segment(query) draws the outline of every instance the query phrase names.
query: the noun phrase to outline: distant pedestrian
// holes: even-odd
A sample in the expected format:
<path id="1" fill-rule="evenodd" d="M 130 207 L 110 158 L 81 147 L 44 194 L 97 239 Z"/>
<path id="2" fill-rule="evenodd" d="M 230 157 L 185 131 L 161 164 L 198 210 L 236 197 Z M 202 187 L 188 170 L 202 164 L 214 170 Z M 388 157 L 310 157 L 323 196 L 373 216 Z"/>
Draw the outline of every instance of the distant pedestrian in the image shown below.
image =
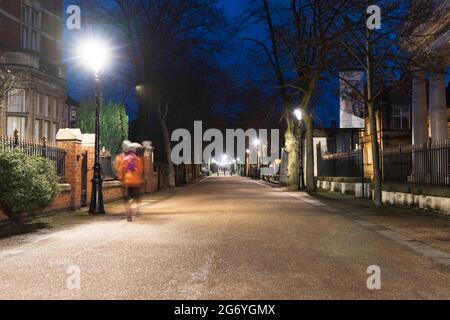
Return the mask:
<path id="1" fill-rule="evenodd" d="M 115 165 L 117 176 L 122 182 L 125 188 L 125 200 L 127 217 L 127 221 L 132 222 L 132 205 L 134 201 L 139 201 L 140 189 L 144 182 L 143 173 L 143 159 L 139 154 L 143 148 L 140 144 L 133 143 L 126 141 L 122 145 L 123 149 L 123 153 L 116 158 Z"/>

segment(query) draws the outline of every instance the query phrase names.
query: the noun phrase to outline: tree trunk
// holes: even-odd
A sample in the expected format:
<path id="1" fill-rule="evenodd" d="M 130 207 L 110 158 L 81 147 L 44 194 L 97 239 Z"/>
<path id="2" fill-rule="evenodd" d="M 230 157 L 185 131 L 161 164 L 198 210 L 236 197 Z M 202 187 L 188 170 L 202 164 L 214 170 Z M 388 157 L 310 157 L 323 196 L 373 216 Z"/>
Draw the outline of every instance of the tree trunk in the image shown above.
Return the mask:
<path id="1" fill-rule="evenodd" d="M 175 170 L 174 165 L 171 159 L 172 150 L 169 132 L 165 121 L 167 116 L 169 102 L 166 103 L 164 113 L 162 112 L 160 102 L 158 99 L 158 107 L 159 119 L 162 132 L 163 136 L 164 143 L 166 155 L 168 167 L 168 188 L 172 188 L 176 187 L 175 178 Z"/>
<path id="2" fill-rule="evenodd" d="M 298 134 L 295 123 L 293 119 L 292 113 L 285 103 L 285 116 L 287 127 L 285 134 L 285 150 L 288 156 L 287 170 L 288 186 L 291 189 L 298 189 L 299 158 L 298 151 L 299 140 Z"/>
<path id="3" fill-rule="evenodd" d="M 306 188 L 307 192 L 316 192 L 316 186 L 314 180 L 314 150 L 313 133 L 314 127 L 312 118 L 309 114 L 305 113 L 304 116 L 304 120 L 306 131 L 306 141 L 305 145 L 306 159 L 306 168 L 305 166 L 306 180 L 305 178 Z"/>
<path id="4" fill-rule="evenodd" d="M 285 134 L 285 149 L 288 155 L 287 171 L 288 185 L 289 189 L 298 189 L 299 167 L 299 160 L 298 147 L 299 143 L 298 138 L 294 129 L 292 125 L 290 125 Z"/>
<path id="5" fill-rule="evenodd" d="M 369 115 L 370 127 L 370 131 L 372 151 L 372 157 L 374 180 L 373 178 L 374 192 L 374 204 L 378 207 L 382 206 L 382 194 L 380 164 L 379 153 L 378 132 L 375 112 L 374 107 L 374 102 L 372 74 L 372 68 L 371 45 L 370 37 L 371 33 L 369 29 L 367 29 L 366 38 L 366 60 L 367 82 L 367 106 Z"/>
<path id="6" fill-rule="evenodd" d="M 382 206 L 382 194 L 381 177 L 379 151 L 379 147 L 377 130 L 377 126 L 375 112 L 373 102 L 367 104 L 368 108 L 370 124 L 370 130 L 372 153 L 372 159 L 374 175 L 373 185 L 374 187 L 374 204 L 378 207 Z"/>

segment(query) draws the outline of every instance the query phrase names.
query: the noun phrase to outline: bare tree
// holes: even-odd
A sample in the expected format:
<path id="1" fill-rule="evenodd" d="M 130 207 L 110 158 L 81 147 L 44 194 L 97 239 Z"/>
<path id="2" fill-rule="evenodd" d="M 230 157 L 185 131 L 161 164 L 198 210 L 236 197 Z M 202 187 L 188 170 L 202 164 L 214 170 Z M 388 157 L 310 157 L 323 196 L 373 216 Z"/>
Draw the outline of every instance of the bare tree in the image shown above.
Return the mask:
<path id="1" fill-rule="evenodd" d="M 96 23 L 106 25 L 113 28 L 117 42 L 122 44 L 123 63 L 118 70 L 118 76 L 133 90 L 137 87 L 146 87 L 145 94 L 138 93 L 139 112 L 138 117 L 132 128 L 132 136 L 136 139 L 148 139 L 154 131 L 152 125 L 154 118 L 158 120 L 167 162 L 171 171 L 170 176 L 170 186 L 175 186 L 175 181 L 171 159 L 170 122 L 174 116 L 186 111 L 179 102 L 180 86 L 175 86 L 179 79 L 180 64 L 193 62 L 192 57 L 210 55 L 225 44 L 219 40 L 225 26 L 223 14 L 216 5 L 218 0 L 114 0 L 101 6 L 93 1 L 92 13 Z M 203 99 L 207 94 L 199 93 Z"/>
<path id="2" fill-rule="evenodd" d="M 291 187 L 296 187 L 298 183 L 298 171 L 299 164 L 298 153 L 300 134 L 300 126 L 293 113 L 296 108 L 301 108 L 306 131 L 306 181 L 307 191 L 311 192 L 315 191 L 314 174 L 313 137 L 314 125 L 311 100 L 321 78 L 323 74 L 327 69 L 330 53 L 339 42 L 347 26 L 341 18 L 344 12 L 351 7 L 353 1 L 339 0 L 273 1 L 261 0 L 261 5 L 252 11 L 253 17 L 266 23 L 269 41 L 263 41 L 256 39 L 250 39 L 262 48 L 274 73 L 276 82 L 283 105 L 284 113 L 287 129 L 285 135 L 285 149 L 288 153 L 288 182 Z"/>
<path id="3" fill-rule="evenodd" d="M 2 105 L 1 103 L 6 97 L 8 93 L 13 87 L 14 85 L 17 81 L 17 77 L 9 67 L 2 65 L 0 65 L 0 106 Z"/>
<path id="4" fill-rule="evenodd" d="M 372 154 L 374 196 L 374 203 L 377 207 L 382 205 L 382 185 L 379 138 L 380 129 L 377 125 L 376 113 L 383 91 L 387 86 L 399 81 L 400 76 L 412 68 L 421 67 L 416 63 L 423 60 L 423 52 L 417 51 L 413 53 L 405 50 L 401 44 L 411 36 L 416 27 L 429 20 L 434 13 L 429 10 L 429 4 L 425 1 L 385 0 L 378 3 L 382 10 L 382 22 L 381 29 L 370 30 L 367 26 L 367 9 L 369 5 L 368 1 L 359 2 L 352 10 L 344 13 L 344 19 L 354 26 L 348 31 L 340 46 L 343 50 L 339 55 L 338 51 L 333 58 L 337 69 L 334 73 L 355 92 L 359 99 L 365 103 L 368 113 L 369 122 L 367 128 L 369 132 Z M 338 75 L 341 70 L 362 70 L 366 76 L 366 84 L 363 90 L 357 87 L 348 79 Z"/>
<path id="5" fill-rule="evenodd" d="M 160 99 L 158 96 L 157 101 L 158 113 L 160 125 L 162 129 L 163 138 L 163 142 L 165 146 L 165 150 L 167 159 L 171 159 L 172 147 L 170 138 L 169 131 L 166 124 L 170 101 L 166 101 L 163 110 L 162 108 Z M 176 186 L 175 175 L 175 170 L 173 162 L 169 160 L 168 163 L 168 188 L 172 188 Z"/>

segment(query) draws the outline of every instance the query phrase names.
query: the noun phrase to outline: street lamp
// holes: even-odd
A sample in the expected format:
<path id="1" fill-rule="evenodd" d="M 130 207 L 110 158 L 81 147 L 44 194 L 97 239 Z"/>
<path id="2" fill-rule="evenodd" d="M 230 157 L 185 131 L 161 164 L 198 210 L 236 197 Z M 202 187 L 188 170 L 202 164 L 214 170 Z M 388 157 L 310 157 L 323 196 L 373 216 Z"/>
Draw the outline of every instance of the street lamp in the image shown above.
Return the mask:
<path id="1" fill-rule="evenodd" d="M 249 177 L 249 166 L 250 158 L 249 160 L 250 156 L 250 149 L 246 149 L 245 164 L 245 176 Z"/>
<path id="2" fill-rule="evenodd" d="M 303 152 L 303 115 L 301 109 L 297 109 L 293 111 L 295 116 L 296 117 L 300 124 L 299 143 L 299 158 L 300 156 L 299 163 L 299 174 L 298 189 L 300 190 L 304 190 L 305 188 L 304 177 L 304 173 Z"/>
<path id="3" fill-rule="evenodd" d="M 259 151 L 260 153 L 259 147 L 261 143 L 262 142 L 258 139 L 254 139 L 253 143 L 256 148 L 257 153 L 256 156 L 257 156 L 256 177 L 254 178 L 260 178 L 260 166 Z"/>
<path id="4" fill-rule="evenodd" d="M 105 214 L 102 187 L 103 180 L 101 176 L 102 169 L 100 163 L 100 109 L 101 105 L 100 96 L 100 80 L 99 73 L 102 67 L 107 63 L 109 56 L 109 51 L 104 43 L 95 39 L 91 39 L 82 45 L 81 50 L 81 57 L 84 63 L 89 66 L 95 77 L 96 110 L 95 127 L 95 154 L 93 170 L 92 189 L 89 211 L 92 214 Z"/>

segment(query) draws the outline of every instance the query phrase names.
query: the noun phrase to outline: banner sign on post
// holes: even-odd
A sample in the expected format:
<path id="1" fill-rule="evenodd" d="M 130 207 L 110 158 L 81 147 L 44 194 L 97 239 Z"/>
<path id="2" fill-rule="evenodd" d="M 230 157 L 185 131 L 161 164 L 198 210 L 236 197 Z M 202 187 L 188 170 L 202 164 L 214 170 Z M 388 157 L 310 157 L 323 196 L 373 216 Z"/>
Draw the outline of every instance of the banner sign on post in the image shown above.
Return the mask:
<path id="1" fill-rule="evenodd" d="M 359 71 L 340 72 L 340 129 L 360 129 L 364 128 L 365 108 L 364 102 L 358 95 L 356 89 L 361 93 L 364 93 L 364 72 Z"/>

